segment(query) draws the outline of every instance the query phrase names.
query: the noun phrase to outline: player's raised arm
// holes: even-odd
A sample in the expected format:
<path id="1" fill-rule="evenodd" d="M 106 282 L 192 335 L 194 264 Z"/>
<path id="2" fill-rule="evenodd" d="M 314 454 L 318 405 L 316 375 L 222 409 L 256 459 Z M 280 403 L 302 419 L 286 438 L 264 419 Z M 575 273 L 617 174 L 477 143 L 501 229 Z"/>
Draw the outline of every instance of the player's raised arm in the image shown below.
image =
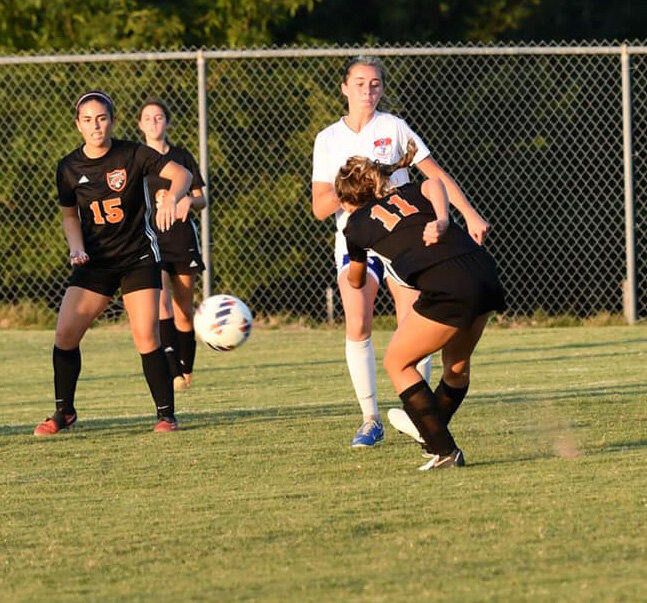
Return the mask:
<path id="1" fill-rule="evenodd" d="M 436 220 L 429 222 L 425 227 L 423 234 L 423 240 L 426 245 L 437 243 L 448 228 L 449 222 L 448 208 L 449 204 L 446 189 L 442 181 L 438 178 L 431 178 L 422 183 L 421 188 L 422 193 L 431 203 L 434 209 L 436 216 Z"/>
<path id="2" fill-rule="evenodd" d="M 485 237 L 491 228 L 489 223 L 485 221 L 469 202 L 460 188 L 453 178 L 446 172 L 429 156 L 415 164 L 428 179 L 439 178 L 445 186 L 449 202 L 462 214 L 466 222 L 467 229 L 470 235 L 478 244 L 483 244 Z"/>

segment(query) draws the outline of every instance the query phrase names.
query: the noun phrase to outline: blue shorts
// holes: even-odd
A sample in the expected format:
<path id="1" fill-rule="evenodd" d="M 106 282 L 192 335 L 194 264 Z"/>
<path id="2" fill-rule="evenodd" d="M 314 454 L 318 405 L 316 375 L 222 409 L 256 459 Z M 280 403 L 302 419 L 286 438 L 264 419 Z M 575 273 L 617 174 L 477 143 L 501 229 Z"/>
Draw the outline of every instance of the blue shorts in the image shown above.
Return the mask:
<path id="1" fill-rule="evenodd" d="M 384 280 L 384 266 L 381 260 L 375 256 L 369 255 L 367 259 L 367 274 L 373 277 L 380 286 Z M 348 268 L 350 261 L 349 254 L 344 254 L 342 259 L 341 266 L 338 266 L 338 276 L 342 274 L 342 272 Z"/>

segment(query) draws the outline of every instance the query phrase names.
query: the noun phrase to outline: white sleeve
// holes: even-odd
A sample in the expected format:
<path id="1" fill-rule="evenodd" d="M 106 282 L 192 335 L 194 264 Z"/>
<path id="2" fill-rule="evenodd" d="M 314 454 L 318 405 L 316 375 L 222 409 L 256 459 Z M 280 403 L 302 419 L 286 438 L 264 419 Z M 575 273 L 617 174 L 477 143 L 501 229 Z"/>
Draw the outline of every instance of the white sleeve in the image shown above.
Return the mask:
<path id="1" fill-rule="evenodd" d="M 402 153 L 403 155 L 406 151 L 407 143 L 409 139 L 413 139 L 418 149 L 413 159 L 412 164 L 417 164 L 431 154 L 429 149 L 422 140 L 409 126 L 404 120 L 398 118 L 398 131 L 399 141 L 401 145 Z"/>
<path id="2" fill-rule="evenodd" d="M 330 155 L 327 150 L 326 140 L 321 131 L 317 136 L 315 140 L 313 155 L 313 163 L 312 182 L 325 182 L 334 184 L 337 173 L 333 166 L 330 165 Z"/>

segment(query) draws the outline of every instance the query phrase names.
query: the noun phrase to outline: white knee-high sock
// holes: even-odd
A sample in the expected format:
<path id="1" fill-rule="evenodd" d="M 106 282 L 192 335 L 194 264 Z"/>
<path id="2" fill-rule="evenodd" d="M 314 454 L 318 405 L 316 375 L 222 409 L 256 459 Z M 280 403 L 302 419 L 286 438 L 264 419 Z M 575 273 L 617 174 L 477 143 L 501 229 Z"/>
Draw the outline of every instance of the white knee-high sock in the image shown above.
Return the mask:
<path id="1" fill-rule="evenodd" d="M 361 341 L 352 341 L 346 338 L 346 360 L 355 392 L 365 420 L 371 418 L 378 420 L 380 415 L 377 404 L 376 383 L 376 370 L 374 350 L 371 338 Z"/>
<path id="2" fill-rule="evenodd" d="M 432 359 L 432 355 L 428 355 L 419 361 L 416 365 L 416 369 L 421 375 L 425 381 L 429 384 L 431 377 Z"/>

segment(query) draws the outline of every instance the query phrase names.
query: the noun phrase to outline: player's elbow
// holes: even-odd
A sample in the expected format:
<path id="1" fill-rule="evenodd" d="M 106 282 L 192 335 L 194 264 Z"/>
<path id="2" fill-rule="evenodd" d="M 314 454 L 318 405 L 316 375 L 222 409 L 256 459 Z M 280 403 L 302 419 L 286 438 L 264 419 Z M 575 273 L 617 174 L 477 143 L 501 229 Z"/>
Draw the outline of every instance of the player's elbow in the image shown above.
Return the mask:
<path id="1" fill-rule="evenodd" d="M 348 281 L 351 287 L 357 289 L 362 289 L 366 282 L 366 275 L 353 275 L 349 273 L 348 276 Z"/>
<path id="2" fill-rule="evenodd" d="M 321 221 L 328 217 L 330 213 L 325 211 L 317 201 L 313 199 L 312 208 L 313 214 L 315 218 Z"/>
<path id="3" fill-rule="evenodd" d="M 196 196 L 192 198 L 192 205 L 195 210 L 199 211 L 203 210 L 206 206 L 206 199 L 201 194 L 200 196 Z"/>

